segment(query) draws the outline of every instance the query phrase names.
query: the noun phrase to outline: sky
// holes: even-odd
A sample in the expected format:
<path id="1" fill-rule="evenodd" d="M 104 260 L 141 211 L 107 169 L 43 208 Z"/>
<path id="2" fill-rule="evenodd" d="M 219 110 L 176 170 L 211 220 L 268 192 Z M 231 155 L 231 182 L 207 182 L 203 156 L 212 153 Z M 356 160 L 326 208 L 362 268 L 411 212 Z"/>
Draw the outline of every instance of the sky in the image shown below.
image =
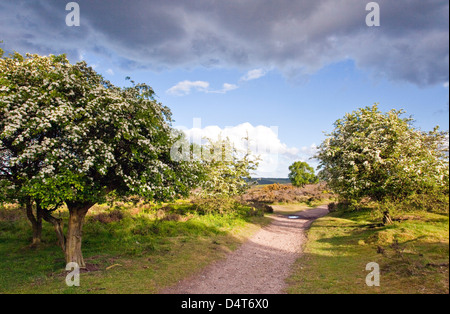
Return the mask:
<path id="1" fill-rule="evenodd" d="M 270 177 L 288 177 L 288 166 L 299 159 L 317 167 L 317 161 L 313 159 L 316 148 L 332 130 L 334 122 L 349 112 L 378 103 L 381 110 L 403 109 L 416 120 L 414 126 L 426 132 L 438 124 L 442 130 L 449 130 L 449 0 L 416 0 L 376 1 L 378 11 L 366 0 L 127 0 L 76 0 L 77 8 L 66 0 L 1 0 L 0 8 L 0 47 L 7 52 L 34 53 L 42 55 L 66 53 L 72 63 L 83 60 L 118 87 L 131 84 L 124 77 L 152 86 L 156 93 L 156 99 L 173 110 L 174 127 L 184 130 L 188 137 L 203 136 L 208 137 L 227 136 L 239 146 L 244 136 L 249 135 L 255 152 L 261 156 L 261 164 L 255 176 Z M 376 26 L 368 26 L 368 21 L 380 21 Z M 76 22 L 79 15 L 79 26 L 70 26 Z"/>

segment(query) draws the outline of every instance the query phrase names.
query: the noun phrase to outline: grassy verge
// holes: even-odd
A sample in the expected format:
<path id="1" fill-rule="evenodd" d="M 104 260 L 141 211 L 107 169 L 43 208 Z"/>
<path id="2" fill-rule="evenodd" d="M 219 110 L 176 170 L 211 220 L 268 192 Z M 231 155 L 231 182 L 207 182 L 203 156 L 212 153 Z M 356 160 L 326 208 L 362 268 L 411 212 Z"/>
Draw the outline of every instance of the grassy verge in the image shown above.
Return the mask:
<path id="1" fill-rule="evenodd" d="M 448 214 L 435 214 L 423 212 L 409 212 L 398 217 L 402 221 L 397 221 L 393 225 L 382 227 L 375 225 L 380 221 L 380 217 L 375 217 L 372 211 L 367 210 L 351 212 L 335 212 L 314 222 L 308 233 L 308 241 L 304 249 L 304 254 L 296 263 L 292 274 L 288 281 L 289 286 L 288 293 L 304 294 L 309 293 L 346 293 L 350 294 L 383 293 L 395 294 L 414 293 L 449 293 L 449 219 Z M 366 271 L 366 265 L 370 262 L 377 262 L 380 266 L 380 287 L 368 287 L 365 282 L 366 278 L 370 271 Z"/>
<path id="2" fill-rule="evenodd" d="M 329 203 L 330 201 L 328 200 L 326 201 L 319 201 L 311 203 L 281 203 L 271 204 L 272 208 L 273 208 L 275 213 L 285 215 L 293 214 L 299 212 L 309 210 L 317 207 L 321 205 L 325 205 Z"/>
<path id="3" fill-rule="evenodd" d="M 234 249 L 261 226 L 267 223 L 268 217 L 246 217 L 243 213 L 246 209 L 242 207 L 242 212 L 224 215 L 199 215 L 188 204 L 178 203 L 163 207 L 159 206 L 124 204 L 115 209 L 104 205 L 96 206 L 88 215 L 83 232 L 83 252 L 89 271 L 81 274 L 81 287 L 67 287 L 65 283 L 65 264 L 62 251 L 56 246 L 56 236 L 51 226 L 44 222 L 42 245 L 37 249 L 30 249 L 31 228 L 23 213 L 6 209 L 1 209 L 0 222 L 0 293 L 155 293 L 198 271 L 213 261 L 224 257 L 229 251 Z M 68 214 L 64 210 L 60 214 L 63 218 Z"/>

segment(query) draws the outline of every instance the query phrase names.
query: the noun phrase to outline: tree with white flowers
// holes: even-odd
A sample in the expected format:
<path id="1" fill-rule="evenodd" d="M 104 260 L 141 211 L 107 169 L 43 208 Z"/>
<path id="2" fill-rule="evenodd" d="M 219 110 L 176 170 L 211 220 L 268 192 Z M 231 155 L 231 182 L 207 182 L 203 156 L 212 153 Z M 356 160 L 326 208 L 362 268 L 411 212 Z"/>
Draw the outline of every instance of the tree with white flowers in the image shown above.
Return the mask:
<path id="1" fill-rule="evenodd" d="M 62 236 L 60 244 L 64 251 L 67 263 L 74 262 L 85 268 L 81 250 L 83 221 L 88 211 L 95 203 L 104 201 L 107 195 L 112 193 L 117 197 L 135 195 L 154 200 L 168 200 L 188 193 L 198 180 L 198 164 L 192 162 L 174 161 L 170 158 L 170 149 L 177 139 L 171 127 L 171 111 L 154 99 L 154 92 L 149 85 L 132 83 L 132 87 L 120 88 L 105 80 L 84 62 L 71 65 L 65 55 L 57 56 L 21 55 L 16 53 L 8 57 L 0 57 L 0 184 L 2 197 L 8 199 L 32 200 L 44 211 L 43 215 L 56 225 L 61 221 L 52 221 L 51 210 L 65 202 L 70 213 L 67 234 Z"/>
<path id="2" fill-rule="evenodd" d="M 320 146 L 316 156 L 320 161 L 320 175 L 336 193 L 346 200 L 359 200 L 365 196 L 377 201 L 389 199 L 401 199 L 413 194 L 424 194 L 436 191 L 448 194 L 449 175 L 448 150 L 448 132 L 441 132 L 437 126 L 432 132 L 424 132 L 414 128 L 412 124 L 412 119 L 403 117 L 404 110 L 392 110 L 386 113 L 382 112 L 375 106 L 363 108 L 348 114 L 343 118 L 336 121 L 334 129 Z"/>
<path id="3" fill-rule="evenodd" d="M 206 174 L 202 184 L 202 189 L 205 196 L 212 196 L 216 197 L 219 195 L 230 197 L 241 195 L 246 192 L 251 185 L 251 180 L 252 172 L 257 170 L 259 162 L 259 157 L 254 155 L 249 149 L 246 152 L 238 150 L 229 138 L 220 138 L 216 141 L 209 138 L 206 145 L 202 146 L 203 166 Z M 248 137 L 244 140 L 249 141 Z"/>
<path id="4" fill-rule="evenodd" d="M 235 198 L 243 194 L 253 185 L 252 178 L 253 172 L 257 170 L 260 158 L 248 149 L 245 151 L 236 148 L 229 138 L 222 138 L 220 135 L 217 140 L 207 139 L 207 143 L 198 148 L 198 155 L 201 155 L 201 162 L 203 173 L 204 174 L 200 185 L 201 189 L 198 194 L 199 198 L 196 200 L 201 210 L 208 212 L 219 212 L 223 213 L 234 210 L 238 205 Z M 250 140 L 248 136 L 243 139 L 248 143 Z"/>

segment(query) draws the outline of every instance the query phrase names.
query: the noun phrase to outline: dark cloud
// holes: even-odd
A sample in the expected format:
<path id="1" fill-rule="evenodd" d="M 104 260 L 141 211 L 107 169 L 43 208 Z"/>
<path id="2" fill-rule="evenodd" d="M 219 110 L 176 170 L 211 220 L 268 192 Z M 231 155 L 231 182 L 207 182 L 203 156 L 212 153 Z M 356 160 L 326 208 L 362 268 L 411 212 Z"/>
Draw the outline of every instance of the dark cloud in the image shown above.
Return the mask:
<path id="1" fill-rule="evenodd" d="M 81 27 L 69 27 L 65 26 L 65 5 L 70 1 L 54 0 L 38 1 L 2 0 L 0 7 L 0 39 L 6 49 L 46 54 L 66 52 L 76 58 L 82 52 L 92 52 L 116 61 L 118 65 L 125 67 L 158 69 L 175 67 L 216 66 L 235 66 L 247 69 L 253 67 L 278 68 L 286 73 L 311 73 L 330 63 L 350 58 L 361 68 L 371 70 L 374 74 L 421 85 L 438 84 L 448 81 L 449 53 L 449 4 L 447 0 L 409 0 L 397 1 L 385 0 L 377 1 L 381 9 L 381 27 L 371 29 L 365 25 L 365 6 L 370 1 L 352 0 L 343 1 L 327 0 L 214 0 L 178 0 L 164 1 L 136 0 L 122 1 L 78 0 L 81 10 Z"/>

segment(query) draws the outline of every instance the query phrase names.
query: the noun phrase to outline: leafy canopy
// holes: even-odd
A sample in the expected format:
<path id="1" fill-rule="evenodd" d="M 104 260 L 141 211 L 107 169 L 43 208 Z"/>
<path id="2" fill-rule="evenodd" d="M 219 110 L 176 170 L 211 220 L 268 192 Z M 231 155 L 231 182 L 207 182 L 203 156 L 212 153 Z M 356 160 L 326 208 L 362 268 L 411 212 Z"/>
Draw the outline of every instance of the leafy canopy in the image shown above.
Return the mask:
<path id="1" fill-rule="evenodd" d="M 412 125 L 412 119 L 403 117 L 404 110 L 392 110 L 386 113 L 381 113 L 376 104 L 345 115 L 345 117 L 336 121 L 334 129 L 320 146 L 316 156 L 320 161 L 320 176 L 326 181 L 333 190 L 347 200 L 358 200 L 364 197 L 369 197 L 375 200 L 383 200 L 387 198 L 401 198 L 415 193 L 419 194 L 434 191 L 448 191 L 449 175 L 448 150 L 448 133 L 439 131 L 438 127 L 428 133 L 415 129 Z"/>
<path id="2" fill-rule="evenodd" d="M 0 185 L 5 187 L 3 195 L 28 195 L 48 206 L 65 202 L 88 202 L 95 203 L 103 200 L 107 193 L 114 191 L 117 196 L 138 195 L 150 199 L 163 200 L 186 194 L 197 181 L 196 170 L 192 163 L 173 161 L 170 157 L 170 148 L 177 139 L 172 131 L 170 110 L 155 100 L 152 88 L 145 84 L 132 83 L 132 87 L 118 88 L 106 80 L 83 61 L 71 66 L 65 55 L 55 56 L 23 55 L 16 54 L 0 59 Z"/>
<path id="3" fill-rule="evenodd" d="M 220 138 L 216 141 L 209 139 L 206 145 L 202 146 L 202 163 L 205 175 L 202 185 L 202 195 L 205 197 L 231 197 L 243 194 L 249 188 L 251 179 L 252 172 L 256 170 L 258 166 L 258 157 L 253 156 L 250 151 L 244 152 L 238 150 L 231 142 L 228 138 L 224 139 Z"/>
<path id="4" fill-rule="evenodd" d="M 316 177 L 314 170 L 307 162 L 297 161 L 292 164 L 289 168 L 290 172 L 289 174 L 289 178 L 293 186 L 302 187 L 307 184 L 311 184 L 319 182 L 317 175 Z"/>

